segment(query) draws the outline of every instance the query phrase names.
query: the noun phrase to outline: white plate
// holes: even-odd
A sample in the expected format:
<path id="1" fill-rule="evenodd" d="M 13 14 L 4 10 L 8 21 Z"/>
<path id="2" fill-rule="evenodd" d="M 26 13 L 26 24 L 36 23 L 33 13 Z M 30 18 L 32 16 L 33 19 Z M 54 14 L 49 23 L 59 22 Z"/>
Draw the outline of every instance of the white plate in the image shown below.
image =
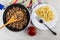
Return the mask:
<path id="1" fill-rule="evenodd" d="M 57 12 L 55 8 L 48 4 L 41 4 L 37 6 L 33 9 L 31 17 L 33 24 L 39 29 L 43 30 L 47 30 L 47 28 L 42 24 L 38 22 L 35 18 L 36 15 L 35 10 L 39 9 L 40 7 L 48 5 L 54 13 L 54 15 L 55 15 L 53 20 L 49 22 L 46 22 L 43 20 L 45 24 L 47 24 L 49 28 L 51 28 L 56 24 L 57 20 Z"/>

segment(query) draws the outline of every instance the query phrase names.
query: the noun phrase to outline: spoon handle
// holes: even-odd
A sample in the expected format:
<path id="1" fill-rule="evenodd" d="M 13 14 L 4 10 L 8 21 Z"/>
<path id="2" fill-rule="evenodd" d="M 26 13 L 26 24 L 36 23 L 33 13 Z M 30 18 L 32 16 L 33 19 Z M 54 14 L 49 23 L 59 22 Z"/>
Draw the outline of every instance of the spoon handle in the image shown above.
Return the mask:
<path id="1" fill-rule="evenodd" d="M 7 23 L 3 25 L 0 27 L 0 29 L 4 28 L 7 24 Z"/>
<path id="2" fill-rule="evenodd" d="M 43 24 L 55 35 L 57 35 L 57 33 L 52 30 L 44 23 Z"/>

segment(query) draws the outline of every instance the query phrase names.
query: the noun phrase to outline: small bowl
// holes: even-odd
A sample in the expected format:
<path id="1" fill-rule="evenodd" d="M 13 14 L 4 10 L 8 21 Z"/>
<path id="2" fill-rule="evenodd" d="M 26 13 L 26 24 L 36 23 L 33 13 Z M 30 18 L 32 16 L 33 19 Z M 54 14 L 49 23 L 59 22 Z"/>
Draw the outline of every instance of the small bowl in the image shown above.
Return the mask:
<path id="1" fill-rule="evenodd" d="M 12 9 L 14 7 L 18 7 L 26 10 L 27 12 L 27 17 L 28 21 L 26 25 L 25 26 L 24 25 L 22 29 L 20 29 L 12 28 L 10 25 L 10 28 L 8 24 L 6 27 L 7 28 L 12 31 L 17 31 L 15 32 L 19 31 L 24 30 L 28 25 L 30 21 L 30 16 L 29 12 L 26 7 L 25 7 L 21 4 L 11 4 L 13 5 L 9 5 L 4 12 L 3 17 L 3 19 L 4 25 L 7 21 L 6 20 L 6 15 L 9 9 Z"/>

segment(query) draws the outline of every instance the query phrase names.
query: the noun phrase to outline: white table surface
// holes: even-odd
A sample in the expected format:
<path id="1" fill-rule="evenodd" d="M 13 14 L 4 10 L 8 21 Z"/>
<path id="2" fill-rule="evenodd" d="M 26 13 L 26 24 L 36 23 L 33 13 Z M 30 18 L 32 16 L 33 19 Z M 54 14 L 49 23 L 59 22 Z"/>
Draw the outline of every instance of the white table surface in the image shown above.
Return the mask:
<path id="1" fill-rule="evenodd" d="M 58 33 L 57 34 L 55 37 L 50 31 L 46 30 L 48 31 L 44 31 L 40 30 L 40 32 L 38 29 L 37 34 L 37 35 L 32 37 L 27 35 L 26 31 L 25 30 L 20 32 L 14 32 L 10 31 L 6 28 L 1 29 L 0 32 L 0 40 L 60 40 L 60 0 L 46 0 L 48 3 L 55 7 L 58 13 L 57 12 L 58 16 L 58 20 L 56 24 L 52 29 L 53 30 Z M 5 4 L 7 4 L 5 2 L 9 0 L 0 0 L 0 3 Z M 1 16 L 3 15 L 1 11 L 0 14 L 1 14 L 0 17 L 3 17 Z M 0 21 L 0 26 L 1 24 L 2 23 L 4 23 Z M 1 21 L 2 19 L 3 18 L 0 18 Z M 3 10 L 2 9 L 2 11 L 3 11 Z"/>

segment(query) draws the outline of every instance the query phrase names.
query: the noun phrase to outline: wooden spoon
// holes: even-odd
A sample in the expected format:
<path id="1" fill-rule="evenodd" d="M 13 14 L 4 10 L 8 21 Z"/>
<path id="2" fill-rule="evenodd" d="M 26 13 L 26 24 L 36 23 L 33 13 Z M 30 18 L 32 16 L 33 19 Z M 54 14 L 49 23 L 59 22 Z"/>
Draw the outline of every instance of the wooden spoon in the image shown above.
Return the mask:
<path id="1" fill-rule="evenodd" d="M 0 29 L 1 29 L 7 25 L 13 23 L 17 21 L 20 21 L 22 18 L 19 20 L 15 18 L 15 15 L 20 13 L 24 13 L 22 11 L 18 11 L 10 18 L 10 20 L 6 22 L 8 23 L 6 23 L 0 27 Z"/>

